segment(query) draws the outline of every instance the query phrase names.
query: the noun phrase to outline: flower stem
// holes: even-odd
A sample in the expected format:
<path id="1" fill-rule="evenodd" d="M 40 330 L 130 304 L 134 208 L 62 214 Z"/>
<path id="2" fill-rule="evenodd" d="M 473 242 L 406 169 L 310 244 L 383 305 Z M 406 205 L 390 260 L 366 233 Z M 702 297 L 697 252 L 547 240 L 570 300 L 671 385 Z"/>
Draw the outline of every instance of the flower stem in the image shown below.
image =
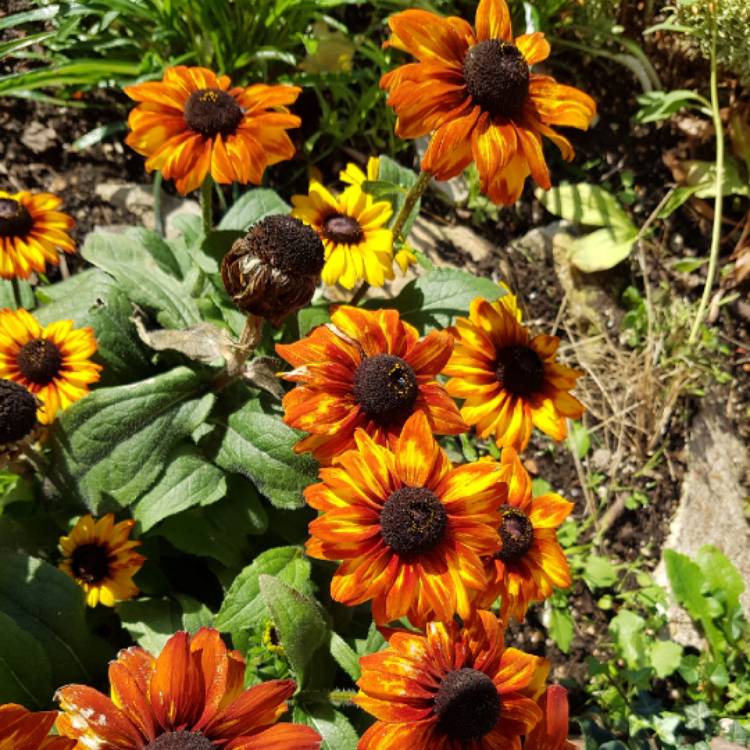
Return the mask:
<path id="1" fill-rule="evenodd" d="M 163 178 L 161 171 L 157 170 L 154 175 L 153 186 L 154 216 L 154 220 L 155 230 L 160 236 L 164 237 L 164 228 L 161 210 L 162 204 L 162 191 L 161 189 Z"/>
<path id="2" fill-rule="evenodd" d="M 716 273 L 721 237 L 721 230 L 723 206 L 724 158 L 724 136 L 720 113 L 718 90 L 718 78 L 716 52 L 717 40 L 717 25 L 714 19 L 710 64 L 711 110 L 716 140 L 716 168 L 714 212 L 709 262 L 705 284 L 697 313 L 687 342 L 692 345 L 696 340 L 705 315 Z"/>
<path id="3" fill-rule="evenodd" d="M 356 290 L 351 299 L 349 303 L 350 305 L 355 306 L 360 302 L 367 292 L 370 287 L 369 283 L 364 280 Z"/>
<path id="4" fill-rule="evenodd" d="M 391 228 L 393 236 L 394 245 L 398 244 L 407 220 L 417 202 L 425 191 L 431 179 L 431 174 L 423 170 L 414 184 L 409 190 L 402 206 Z"/>
<path id="5" fill-rule="evenodd" d="M 17 308 L 21 308 L 23 307 L 20 287 L 19 283 L 18 278 L 14 277 L 11 280 L 12 287 L 14 299 Z"/>
<path id="6" fill-rule="evenodd" d="M 204 234 L 208 235 L 208 233 L 212 230 L 213 224 L 212 199 L 213 181 L 210 175 L 207 175 L 201 187 L 201 204 Z"/>
<path id="7" fill-rule="evenodd" d="M 261 341 L 262 337 L 264 318 L 249 313 L 246 319 L 245 325 L 236 348 L 231 357 L 227 359 L 226 365 L 213 382 L 213 390 L 218 391 L 242 374 L 246 362 Z"/>

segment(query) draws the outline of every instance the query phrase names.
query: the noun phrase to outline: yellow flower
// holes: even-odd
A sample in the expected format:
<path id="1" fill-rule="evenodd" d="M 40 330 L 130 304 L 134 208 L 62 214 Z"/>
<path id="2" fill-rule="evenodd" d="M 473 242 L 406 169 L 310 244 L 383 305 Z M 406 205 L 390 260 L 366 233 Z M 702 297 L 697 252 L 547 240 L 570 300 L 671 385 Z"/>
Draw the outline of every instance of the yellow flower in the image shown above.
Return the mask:
<path id="1" fill-rule="evenodd" d="M 0 311 L 0 378 L 11 380 L 23 385 L 42 402 L 37 416 L 41 424 L 49 424 L 53 422 L 59 410 L 64 409 L 87 394 L 91 383 L 98 382 L 102 367 L 89 359 L 98 350 L 92 328 L 73 329 L 73 321 L 57 321 L 43 328 L 30 313 L 23 309 L 15 310 L 5 309 Z"/>
<path id="2" fill-rule="evenodd" d="M 68 536 L 60 536 L 60 547 L 65 557 L 58 567 L 75 580 L 86 592 L 86 605 L 93 607 L 100 603 L 106 606 L 114 606 L 115 602 L 132 598 L 139 591 L 131 579 L 142 566 L 146 558 L 132 551 L 141 542 L 129 540 L 129 534 L 136 521 L 127 520 L 114 524 L 114 515 L 110 513 L 97 521 L 89 514 L 82 517 Z"/>
<path id="3" fill-rule="evenodd" d="M 371 286 L 379 287 L 384 285 L 385 281 L 393 278 L 393 261 L 392 232 L 386 227 L 393 212 L 390 203 L 382 201 L 377 202 L 357 185 L 352 184 L 339 195 L 334 195 L 315 179 L 310 183 L 308 195 L 296 195 L 292 197 L 293 208 L 292 215 L 313 227 L 321 237 L 325 250 L 325 264 L 321 277 L 325 284 L 332 285 L 338 283 L 350 290 L 360 281 L 364 280 Z"/>

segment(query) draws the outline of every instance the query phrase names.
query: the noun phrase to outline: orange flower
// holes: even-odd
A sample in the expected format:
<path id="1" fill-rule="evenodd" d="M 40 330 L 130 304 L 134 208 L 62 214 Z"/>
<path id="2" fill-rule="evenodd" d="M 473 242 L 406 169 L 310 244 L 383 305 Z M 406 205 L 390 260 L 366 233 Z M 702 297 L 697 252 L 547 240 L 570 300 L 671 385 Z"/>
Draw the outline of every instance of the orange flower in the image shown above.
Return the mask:
<path id="1" fill-rule="evenodd" d="M 294 694 L 295 684 L 293 680 L 272 680 L 243 690 L 245 660 L 238 651 L 228 651 L 216 630 L 202 627 L 194 636 L 181 631 L 170 637 L 157 658 L 137 646 L 123 650 L 109 668 L 111 699 L 95 689 L 82 685 L 68 685 L 58 690 L 56 696 L 64 712 L 56 722 L 60 734 L 80 740 L 80 747 L 125 750 L 213 750 L 220 748 L 227 750 L 318 750 L 321 740 L 317 732 L 307 726 L 275 722 L 287 709 L 286 700 Z"/>
<path id="2" fill-rule="evenodd" d="M 568 702 L 566 689 L 559 685 L 550 685 L 538 702 L 543 714 L 543 718 L 525 739 L 523 746 L 524 750 L 574 750 L 577 746 L 567 741 L 568 731 Z"/>
<path id="3" fill-rule="evenodd" d="M 377 443 L 395 445 L 405 420 L 414 412 L 423 412 L 427 417 L 432 431 L 438 434 L 458 434 L 468 429 L 459 415 L 456 405 L 436 379 L 450 357 L 454 341 L 449 331 L 433 331 L 421 339 L 415 328 L 401 320 L 396 310 L 370 311 L 342 305 L 333 312 L 331 325 L 317 327 L 308 337 L 289 345 L 276 345 L 276 352 L 295 368 L 281 377 L 299 385 L 284 396 L 285 423 L 311 434 L 296 445 L 296 452 L 311 452 L 321 463 L 330 464 L 335 456 L 354 447 L 355 428 L 363 428 Z"/>
<path id="4" fill-rule="evenodd" d="M 553 587 L 566 588 L 571 585 L 570 570 L 564 553 L 557 539 L 556 531 L 575 506 L 555 493 L 532 497 L 531 480 L 513 448 L 505 448 L 500 462 L 509 469 L 506 478 L 508 482 L 507 499 L 500 507 L 501 519 L 499 530 L 502 544 L 500 551 L 485 560 L 489 580 L 489 584 L 478 600 L 479 606 L 488 607 L 500 596 L 502 597 L 503 618 L 515 617 L 519 621 L 523 619 L 531 602 L 544 600 L 552 594 Z"/>
<path id="5" fill-rule="evenodd" d="M 404 65 L 384 75 L 380 85 L 389 92 L 388 102 L 397 114 L 396 134 L 404 138 L 416 138 L 433 133 L 421 167 L 441 181 L 457 176 L 474 160 L 480 176 L 482 190 L 496 203 L 511 204 L 519 198 L 529 173 L 543 189 L 550 189 L 550 177 L 542 150 L 542 135 L 549 138 L 569 161 L 575 154 L 569 141 L 550 126 L 565 126 L 587 129 L 595 114 L 595 102 L 580 90 L 557 83 L 552 77 L 531 73 L 529 67 L 548 58 L 550 46 L 540 31 L 513 38 L 510 16 L 505 0 L 481 0 L 476 10 L 475 29 L 459 17 L 444 18 L 424 10 L 407 10 L 389 18 L 392 36 L 388 44 L 413 55 L 419 62 Z"/>
<path id="6" fill-rule="evenodd" d="M 5 750 L 71 750 L 76 744 L 75 740 L 56 736 L 47 736 L 58 715 L 58 711 L 50 711 L 32 712 L 19 705 L 11 704 L 0 705 L 0 749 Z"/>
<path id="7" fill-rule="evenodd" d="M 583 405 L 568 392 L 583 373 L 557 363 L 554 357 L 560 342 L 557 336 L 541 335 L 531 338 L 527 328 L 521 324 L 521 314 L 513 294 L 507 294 L 494 304 L 478 297 L 471 303 L 469 319 L 457 318 L 457 338 L 454 353 L 444 373 L 453 377 L 445 386 L 452 396 L 465 399 L 460 413 L 464 420 L 475 427 L 479 436 L 485 438 L 494 432 L 498 447 L 512 446 L 521 452 L 528 445 L 533 425 L 558 441 L 567 435 L 565 418 L 579 419 L 584 411 Z"/>
<path id="8" fill-rule="evenodd" d="M 246 88 L 231 86 L 230 78 L 200 67 L 177 66 L 166 70 L 162 82 L 148 82 L 126 87 L 125 93 L 140 104 L 131 111 L 128 122 L 131 132 L 125 141 L 137 152 L 147 157 L 146 166 L 147 171 L 160 170 L 165 178 L 175 180 L 177 190 L 183 195 L 201 186 L 208 174 L 218 183 L 234 182 L 260 184 L 266 167 L 291 158 L 296 151 L 285 130 L 300 126 L 300 118 L 289 113 L 286 106 L 294 102 L 302 89 L 295 86 L 255 84 Z"/>
<path id="9" fill-rule="evenodd" d="M 0 279 L 29 278 L 32 272 L 45 273 L 47 263 L 55 266 L 59 264 L 57 247 L 67 253 L 75 253 L 75 245 L 68 233 L 75 221 L 68 215 L 57 210 L 62 203 L 61 199 L 49 193 L 32 193 L 27 191 L 11 194 L 0 190 Z"/>
<path id="10" fill-rule="evenodd" d="M 466 619 L 472 612 L 472 597 L 487 583 L 480 557 L 494 554 L 498 547 L 498 494 L 505 494 L 504 475 L 498 462 L 481 461 L 453 468 L 445 453 L 435 441 L 425 415 L 418 412 L 407 421 L 393 449 L 378 445 L 361 429 L 355 431 L 356 448 L 337 457 L 335 467 L 320 470 L 322 482 L 305 489 L 306 502 L 323 513 L 308 526 L 312 537 L 307 543 L 307 553 L 316 558 L 344 561 L 333 577 L 330 591 L 334 599 L 352 607 L 372 599 L 373 617 L 380 625 L 407 615 L 418 628 L 427 618 L 448 621 L 457 613 Z"/>
<path id="11" fill-rule="evenodd" d="M 503 645 L 504 634 L 497 619 L 489 612 L 479 611 L 468 626 L 461 628 L 454 622 L 446 624 L 428 623 L 425 635 L 401 631 L 394 632 L 389 639 L 389 648 L 361 658 L 362 675 L 358 682 L 360 691 L 354 700 L 361 707 L 379 720 L 365 732 L 358 745 L 358 750 L 469 750 L 520 750 L 520 735 L 527 735 L 542 718 L 542 712 L 535 701 L 541 691 L 549 666 L 545 660 Z"/>

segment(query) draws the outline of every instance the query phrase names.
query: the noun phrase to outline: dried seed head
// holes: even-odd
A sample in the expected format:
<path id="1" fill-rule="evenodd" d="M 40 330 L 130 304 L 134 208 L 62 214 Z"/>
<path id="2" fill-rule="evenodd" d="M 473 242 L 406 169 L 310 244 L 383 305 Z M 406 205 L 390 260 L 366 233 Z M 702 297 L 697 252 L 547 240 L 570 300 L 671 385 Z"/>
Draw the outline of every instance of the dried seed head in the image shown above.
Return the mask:
<path id="1" fill-rule="evenodd" d="M 34 396 L 23 386 L 13 381 L 0 379 L 0 445 L 14 443 L 23 439 L 32 433 L 37 424 L 37 402 Z"/>

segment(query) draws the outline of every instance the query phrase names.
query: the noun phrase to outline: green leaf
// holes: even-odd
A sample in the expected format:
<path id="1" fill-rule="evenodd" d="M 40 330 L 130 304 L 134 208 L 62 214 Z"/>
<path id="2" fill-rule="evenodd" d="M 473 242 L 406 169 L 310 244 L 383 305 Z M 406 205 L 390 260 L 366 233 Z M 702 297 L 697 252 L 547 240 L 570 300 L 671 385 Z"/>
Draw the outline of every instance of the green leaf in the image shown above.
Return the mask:
<path id="1" fill-rule="evenodd" d="M 165 518 L 197 505 L 208 506 L 225 496 L 227 488 L 226 481 L 222 471 L 205 459 L 192 445 L 180 445 L 169 458 L 164 472 L 153 487 L 139 500 L 133 511 L 133 516 L 141 525 L 141 531 L 145 532 Z"/>
<path id="2" fill-rule="evenodd" d="M 659 90 L 646 92 L 636 97 L 640 107 L 633 119 L 636 123 L 644 123 L 659 122 L 686 107 L 697 104 L 704 105 L 705 100 L 693 91 L 681 89 L 667 91 Z"/>
<path id="3" fill-rule="evenodd" d="M 329 644 L 330 652 L 334 659 L 345 672 L 355 681 L 359 679 L 361 672 L 358 655 L 349 645 L 344 639 L 335 632 L 332 632 Z"/>
<path id="4" fill-rule="evenodd" d="M 298 591 L 307 592 L 311 591 L 310 579 L 310 565 L 301 547 L 289 546 L 269 549 L 257 556 L 253 563 L 242 570 L 235 579 L 226 594 L 215 621 L 216 627 L 224 631 L 231 632 L 262 627 L 269 614 L 260 595 L 259 577 L 264 574 L 275 576 Z"/>
<path id="5" fill-rule="evenodd" d="M 672 270 L 683 273 L 691 273 L 700 268 L 708 262 L 708 258 L 685 258 L 675 261 L 672 265 Z"/>
<path id="6" fill-rule="evenodd" d="M 211 420 L 220 425 L 219 434 L 211 436 L 208 440 L 218 465 L 228 471 L 239 473 L 251 479 L 258 489 L 276 507 L 290 509 L 304 507 L 303 489 L 317 479 L 317 464 L 310 456 L 296 454 L 292 448 L 299 439 L 299 434 L 283 423 L 278 416 L 266 414 L 257 398 L 251 398 L 227 417 L 216 416 Z"/>
<path id="7" fill-rule="evenodd" d="M 264 188 L 256 188 L 248 191 L 238 199 L 219 222 L 218 229 L 223 230 L 233 230 L 246 231 L 251 225 L 272 214 L 289 214 L 291 208 L 275 191 Z"/>
<path id="8" fill-rule="evenodd" d="M 53 683 L 50 663 L 42 647 L 35 638 L 4 613 L 0 611 L 0 703 L 19 703 L 31 709 L 47 708 L 55 688 Z"/>
<path id="9" fill-rule="evenodd" d="M 441 328 L 451 325 L 455 317 L 467 314 L 472 300 L 478 296 L 493 301 L 505 295 L 505 290 L 490 280 L 457 269 L 439 268 L 424 275 L 407 284 L 397 297 L 390 299 L 379 298 L 368 300 L 364 306 L 371 309 L 392 308 L 399 310 L 402 318 L 423 332 L 432 328 Z"/>
<path id="10" fill-rule="evenodd" d="M 667 218 L 695 194 L 700 189 L 700 185 L 692 186 L 680 186 L 673 190 L 663 206 L 657 213 L 657 218 L 662 219 Z"/>
<path id="11" fill-rule="evenodd" d="M 304 685 L 306 678 L 306 666 L 320 646 L 326 641 L 330 631 L 321 609 L 315 600 L 299 592 L 282 581 L 278 577 L 262 574 L 259 578 L 260 593 L 272 617 L 291 667 L 297 675 L 300 687 Z"/>
<path id="12" fill-rule="evenodd" d="M 14 309 L 18 306 L 14 294 L 12 282 L 4 279 L 0 279 L 0 309 L 5 308 L 10 308 Z M 22 280 L 18 280 L 22 308 L 23 307 L 32 311 L 36 306 L 36 300 L 34 295 L 34 291 L 29 282 Z"/>
<path id="13" fill-rule="evenodd" d="M 696 620 L 710 619 L 710 614 L 706 597 L 702 594 L 701 589 L 705 580 L 700 567 L 687 556 L 672 550 L 664 550 L 664 556 L 666 571 L 675 599 L 686 608 L 689 614 Z"/>
<path id="14" fill-rule="evenodd" d="M 685 161 L 680 165 L 687 170 L 685 182 L 688 187 L 696 187 L 695 193 L 698 198 L 716 198 L 716 163 L 712 161 Z M 728 156 L 724 163 L 724 170 L 722 184 L 722 196 L 736 195 L 745 196 L 750 195 L 750 185 L 741 173 L 738 160 Z"/>
<path id="15" fill-rule="evenodd" d="M 672 674 L 680 667 L 683 651 L 682 646 L 672 641 L 666 640 L 659 640 L 651 642 L 649 650 L 649 663 L 654 669 L 658 677 L 662 679 Z"/>
<path id="16" fill-rule="evenodd" d="M 589 432 L 585 426 L 579 422 L 572 422 L 572 426 L 570 439 L 574 447 L 579 458 L 584 458 L 590 450 L 591 444 Z"/>
<path id="17" fill-rule="evenodd" d="M 305 703 L 301 706 L 295 706 L 293 713 L 293 722 L 310 725 L 320 734 L 323 739 L 320 750 L 356 750 L 359 737 L 349 721 L 342 713 L 334 709 L 331 705 L 326 703 L 312 704 Z"/>
<path id="18" fill-rule="evenodd" d="M 88 261 L 111 274 L 133 302 L 156 312 L 159 323 L 168 328 L 186 328 L 201 321 L 195 301 L 191 297 L 188 290 L 178 279 L 164 271 L 151 254 L 135 237 L 125 234 L 115 234 L 96 231 L 88 235 L 80 254 Z"/>
<path id="19" fill-rule="evenodd" d="M 601 188 L 587 183 L 571 184 L 554 187 L 548 191 L 538 189 L 535 194 L 537 198 L 548 211 L 573 223 L 593 226 L 610 227 L 617 226 L 624 229 L 632 229 L 633 225 L 629 217 L 612 194 Z"/>
<path id="20" fill-rule="evenodd" d="M 121 508 L 149 489 L 163 471 L 172 447 L 188 436 L 204 422 L 214 402 L 214 396 L 210 394 L 197 398 L 203 385 L 197 375 L 187 368 L 181 367 L 141 382 L 110 388 L 98 389 L 66 410 L 54 426 L 52 443 L 55 479 L 83 501 L 93 512 L 100 513 L 106 508 Z"/>
<path id="21" fill-rule="evenodd" d="M 644 666 L 646 662 L 646 640 L 644 636 L 645 620 L 634 612 L 621 608 L 618 614 L 609 622 L 609 629 L 615 641 L 618 651 L 630 669 L 638 669 Z"/>
<path id="22" fill-rule="evenodd" d="M 33 10 L 21 12 L 5 16 L 0 19 L 0 31 L 9 28 L 16 28 L 22 24 L 49 20 L 57 16 L 60 10 L 60 5 L 55 4 Z"/>
<path id="23" fill-rule="evenodd" d="M 583 577 L 590 589 L 605 588 L 612 586 L 617 579 L 617 574 L 615 568 L 609 560 L 600 556 L 594 555 L 589 555 L 584 566 Z"/>
<path id="24" fill-rule="evenodd" d="M 704 545 L 699 550 L 696 556 L 696 561 L 702 572 L 711 592 L 723 599 L 727 610 L 731 610 L 739 605 L 741 595 L 745 589 L 745 584 L 741 575 L 737 569 L 732 563 L 719 549 L 712 545 Z"/>
<path id="25" fill-rule="evenodd" d="M 569 653 L 574 633 L 574 624 L 572 616 L 569 610 L 553 607 L 550 614 L 550 622 L 548 630 L 549 635 L 564 654 Z"/>
<path id="26" fill-rule="evenodd" d="M 633 226 L 628 227 L 614 226 L 600 229 L 572 241 L 570 245 L 570 260 L 579 269 L 587 273 L 599 272 L 612 268 L 627 258 L 638 235 L 637 229 Z"/>
<path id="27" fill-rule="evenodd" d="M 110 652 L 108 645 L 90 633 L 86 626 L 84 615 L 85 608 L 83 590 L 66 574 L 44 561 L 25 555 L 2 551 L 0 557 L 0 612 L 11 619 L 43 649 L 51 667 L 53 684 L 57 686 L 72 682 L 91 684 L 105 668 Z"/>

